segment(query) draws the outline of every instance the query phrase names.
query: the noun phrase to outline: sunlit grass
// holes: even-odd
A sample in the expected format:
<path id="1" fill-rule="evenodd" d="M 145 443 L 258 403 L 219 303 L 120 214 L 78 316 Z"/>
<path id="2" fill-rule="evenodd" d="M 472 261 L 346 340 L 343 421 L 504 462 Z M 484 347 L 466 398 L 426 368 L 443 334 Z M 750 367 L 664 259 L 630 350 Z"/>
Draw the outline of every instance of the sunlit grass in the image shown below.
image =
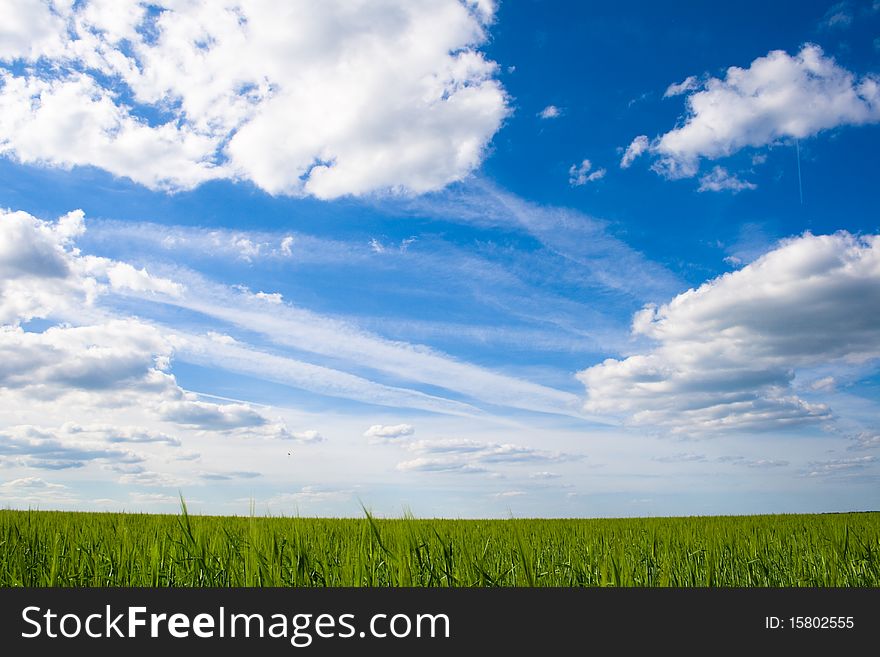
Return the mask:
<path id="1" fill-rule="evenodd" d="M 627 519 L 553 519 L 467 520 L 377 519 L 366 513 L 362 519 L 189 516 L 184 509 L 177 515 L 20 511 L 0 510 L 0 586 L 142 586 L 165 587 L 292 586 L 618 586 L 875 587 L 880 585 L 880 513 Z"/>

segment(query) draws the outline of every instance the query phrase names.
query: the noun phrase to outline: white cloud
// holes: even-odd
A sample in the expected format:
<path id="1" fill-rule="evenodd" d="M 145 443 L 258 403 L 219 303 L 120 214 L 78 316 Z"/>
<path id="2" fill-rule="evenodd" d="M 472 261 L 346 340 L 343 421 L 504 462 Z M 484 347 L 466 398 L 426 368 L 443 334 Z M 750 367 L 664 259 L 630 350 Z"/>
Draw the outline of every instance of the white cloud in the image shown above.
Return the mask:
<path id="1" fill-rule="evenodd" d="M 83 231 L 82 211 L 71 212 L 54 223 L 40 221 L 26 213 L 0 210 L 0 324 L 16 324 L 36 317 L 45 318 L 59 308 L 72 308 L 91 301 L 97 293 L 97 282 L 75 276 L 73 272 L 72 257 L 68 250 L 72 238 Z"/>
<path id="2" fill-rule="evenodd" d="M 173 377 L 165 372 L 173 355 L 191 362 L 241 372 L 327 394 L 387 405 L 398 405 L 448 413 L 474 415 L 480 413 L 474 406 L 413 390 L 386 386 L 348 373 L 252 349 L 216 332 L 207 338 L 174 332 L 133 319 L 111 319 L 94 303 L 97 298 L 118 292 L 152 301 L 158 293 L 164 303 L 191 309 L 267 335 L 278 344 L 349 361 L 400 377 L 436 385 L 447 385 L 488 402 L 527 407 L 535 410 L 576 414 L 577 396 L 488 371 L 419 346 L 381 339 L 355 326 L 277 302 L 269 312 L 266 301 L 279 298 L 212 285 L 196 277 L 185 286 L 108 259 L 81 255 L 71 240 L 83 230 L 82 213 L 73 213 L 54 223 L 42 222 L 24 213 L 6 213 L 0 222 L 5 238 L 0 263 L 6 273 L 4 293 L 9 290 L 10 281 L 20 285 L 0 298 L 11 323 L 0 331 L 0 350 L 10 355 L 0 366 L 0 378 L 7 387 L 22 388 L 46 398 L 91 391 L 90 404 L 124 403 L 154 409 L 164 402 L 166 417 L 180 419 L 185 400 Z M 66 321 L 85 322 L 91 316 L 98 321 L 89 326 L 56 326 L 37 334 L 15 326 L 22 316 L 51 316 Z M 44 264 L 34 269 L 41 260 L 34 256 L 26 269 L 16 257 L 34 243 Z M 29 300 L 44 289 L 48 291 L 40 306 Z M 128 273 L 113 285 L 107 272 Z M 286 430 L 282 426 L 272 433 L 282 438 Z"/>
<path id="3" fill-rule="evenodd" d="M 416 458 L 398 463 L 397 469 L 403 471 L 446 472 L 479 473 L 488 472 L 488 466 L 503 464 L 520 464 L 569 461 L 580 459 L 579 455 L 544 450 L 507 443 L 490 443 L 464 439 L 437 439 L 411 442 L 404 445 L 407 450 L 419 454 Z"/>
<path id="4" fill-rule="evenodd" d="M 418 237 L 412 236 L 401 240 L 397 246 L 391 245 L 387 246 L 376 238 L 371 238 L 369 243 L 370 251 L 376 254 L 405 254 L 408 250 L 410 246 L 418 240 Z"/>
<path id="5" fill-rule="evenodd" d="M 660 427 L 672 432 L 699 433 L 723 430 L 765 430 L 828 420 L 831 412 L 825 405 L 807 402 L 796 395 L 792 385 L 797 369 L 829 364 L 848 365 L 871 362 L 880 357 L 880 235 L 860 237 L 841 233 L 821 236 L 808 235 L 788 240 L 752 263 L 688 291 L 660 307 L 648 306 L 633 317 L 633 332 L 656 341 L 654 349 L 621 360 L 609 359 L 578 374 L 587 391 L 586 411 L 619 415 L 634 424 Z"/>
<path id="6" fill-rule="evenodd" d="M 560 478 L 562 476 L 560 474 L 548 471 L 540 471 L 529 474 L 529 479 L 543 480 L 547 480 Z"/>
<path id="7" fill-rule="evenodd" d="M 161 493 L 130 492 L 129 497 L 130 501 L 134 504 L 141 505 L 150 505 L 154 504 L 171 505 L 180 505 L 180 497 Z"/>
<path id="8" fill-rule="evenodd" d="M 668 178 L 692 177 L 698 173 L 700 158 L 716 159 L 728 156 L 746 147 L 761 147 L 784 138 L 802 139 L 839 126 L 865 124 L 880 121 L 880 82 L 873 74 L 859 78 L 824 54 L 819 46 L 807 44 L 794 57 L 778 49 L 754 60 L 748 68 L 729 67 L 723 79 L 709 78 L 687 97 L 687 115 L 682 125 L 662 135 L 651 144 L 650 151 L 658 157 L 652 168 Z"/>
<path id="9" fill-rule="evenodd" d="M 827 10 L 820 23 L 820 27 L 824 29 L 843 29 L 849 27 L 852 23 L 854 19 L 852 6 L 847 0 L 833 5 Z"/>
<path id="10" fill-rule="evenodd" d="M 344 502 L 350 500 L 355 492 L 351 489 L 342 489 L 316 485 L 302 486 L 299 491 L 291 493 L 281 493 L 267 500 L 269 505 L 285 507 L 291 505 L 296 507 L 301 504 L 308 506 L 314 504 L 318 505 L 335 502 Z"/>
<path id="11" fill-rule="evenodd" d="M 72 423 L 67 423 L 60 428 L 64 433 L 81 435 L 104 441 L 111 444 L 120 443 L 148 444 L 152 443 L 163 444 L 174 447 L 180 447 L 181 443 L 179 439 L 164 433 L 141 427 L 101 425 L 79 425 Z"/>
<path id="12" fill-rule="evenodd" d="M 267 310 L 264 302 L 200 279 L 186 280 L 188 292 L 182 299 L 165 299 L 167 303 L 190 309 L 269 337 L 277 344 L 338 359 L 343 359 L 407 380 L 449 389 L 489 403 L 547 412 L 568 414 L 576 413 L 577 397 L 569 393 L 497 373 L 453 358 L 424 346 L 384 339 L 347 322 L 314 313 L 290 304 L 282 304 Z M 301 361 L 189 336 L 177 346 L 178 354 L 197 365 L 209 356 L 212 363 L 222 362 L 225 367 L 234 371 L 259 373 L 261 377 L 336 396 L 343 396 L 368 402 L 455 413 L 477 413 L 476 409 L 468 404 L 416 391 L 379 384 L 351 374 Z"/>
<path id="13" fill-rule="evenodd" d="M 19 425 L 0 430 L 0 456 L 22 466 L 47 470 L 62 470 L 82 467 L 91 462 L 98 461 L 109 464 L 135 465 L 144 462 L 143 456 L 131 451 L 108 445 L 104 435 L 78 435 L 66 427 L 56 428 L 44 428 L 31 425 Z"/>
<path id="14" fill-rule="evenodd" d="M 472 474 L 483 473 L 489 472 L 486 468 L 482 466 L 469 463 L 462 459 L 458 458 L 440 458 L 418 457 L 397 463 L 396 469 L 403 472 L 452 472 Z"/>
<path id="15" fill-rule="evenodd" d="M 0 387 L 21 389 L 44 398 L 54 398 L 73 390 L 102 391 L 147 390 L 159 390 L 165 387 L 165 375 L 156 366 L 156 358 L 170 355 L 170 347 L 155 328 L 137 320 L 114 320 L 98 325 L 77 327 L 65 326 L 53 326 L 41 333 L 27 332 L 20 327 L 0 326 Z"/>
<path id="16" fill-rule="evenodd" d="M 216 145 L 210 138 L 199 134 L 188 126 L 180 127 L 170 122 L 158 127 L 151 127 L 134 117 L 114 98 L 114 94 L 85 73 L 74 73 L 63 79 L 44 80 L 32 77 L 19 77 L 4 71 L 0 73 L 0 153 L 21 162 L 68 168 L 77 165 L 92 165 L 156 189 L 191 188 L 209 179 L 228 176 L 224 169 L 208 161 Z"/>
<path id="17" fill-rule="evenodd" d="M 35 318 L 58 316 L 69 318 L 81 316 L 84 306 L 91 306 L 98 296 L 109 291 L 146 293 L 179 296 L 185 291 L 180 284 L 150 275 L 145 268 L 137 269 L 129 264 L 92 256 L 82 256 L 73 245 L 73 240 L 85 231 L 83 211 L 75 210 L 52 222 L 42 221 L 25 212 L 0 210 L 0 323 L 12 325 Z"/>
<path id="18" fill-rule="evenodd" d="M 848 449 L 855 450 L 863 450 L 880 448 L 880 431 L 873 430 L 875 431 L 864 431 L 853 436 L 854 444 Z"/>
<path id="19" fill-rule="evenodd" d="M 298 432 L 291 432 L 291 437 L 295 440 L 305 443 L 315 443 L 324 441 L 326 439 L 316 430 L 305 430 Z"/>
<path id="20" fill-rule="evenodd" d="M 177 488 L 192 483 L 190 479 L 164 472 L 148 471 L 144 471 L 122 474 L 117 479 L 118 483 L 125 485 L 133 485 L 158 488 Z"/>
<path id="21" fill-rule="evenodd" d="M 873 465 L 876 461 L 875 456 L 865 456 L 846 459 L 835 459 L 824 461 L 818 461 L 810 462 L 802 473 L 803 476 L 810 477 L 850 477 L 859 475 L 866 469 Z"/>
<path id="22" fill-rule="evenodd" d="M 106 261 L 106 275 L 112 288 L 119 290 L 130 290 L 136 292 L 144 292 L 165 294 L 171 296 L 181 296 L 184 290 L 183 286 L 167 279 L 157 278 L 150 275 L 145 268 L 138 269 L 127 263 Z M 104 261 L 104 259 L 91 258 L 91 262 Z"/>
<path id="23" fill-rule="evenodd" d="M 688 77 L 680 83 L 676 84 L 670 84 L 664 93 L 663 97 L 666 98 L 681 95 L 698 88 L 700 85 L 697 77 L 692 75 Z"/>
<path id="24" fill-rule="evenodd" d="M 72 241 L 84 231 L 83 212 L 74 211 L 53 222 L 41 221 L 24 212 L 0 212 L 0 376 L 0 398 L 12 407 L 22 395 L 31 400 L 58 400 L 77 418 L 119 407 L 142 408 L 158 418 L 187 427 L 226 432 L 238 431 L 267 438 L 292 439 L 284 422 L 275 422 L 246 404 L 217 404 L 205 402 L 179 388 L 173 375 L 167 372 L 177 338 L 158 327 L 135 318 L 109 318 L 94 305 L 99 296 L 118 291 L 151 299 L 158 293 L 171 300 L 183 296 L 186 287 L 125 263 L 81 254 Z M 81 440 L 179 445 L 178 440 L 163 433 L 134 427 L 66 424 L 63 433 Z M 24 329 L 20 323 L 35 317 L 87 322 L 90 318 L 100 320 L 78 326 L 63 322 L 39 332 Z M 260 302 L 280 303 L 276 295 L 250 295 Z"/>
<path id="25" fill-rule="evenodd" d="M 326 257 L 328 250 L 339 247 L 340 243 L 329 240 L 322 240 L 306 235 L 296 235 L 187 226 L 177 226 L 90 218 L 88 227 L 91 244 L 101 245 L 137 247 L 141 252 L 149 253 L 153 258 L 163 255 L 179 260 L 199 260 L 207 258 L 227 261 L 231 259 L 247 262 L 276 260 L 288 260 L 293 254 L 294 243 L 299 247 L 297 251 L 297 263 L 312 262 L 317 258 Z"/>
<path id="26" fill-rule="evenodd" d="M 754 190 L 758 186 L 751 182 L 741 180 L 735 175 L 730 173 L 723 167 L 719 166 L 715 166 L 710 173 L 706 174 L 700 178 L 699 192 L 711 191 L 716 192 L 729 191 L 735 194 L 743 190 Z"/>
<path id="27" fill-rule="evenodd" d="M 49 482 L 39 477 L 29 476 L 0 483 L 0 498 L 26 504 L 50 504 L 54 506 L 59 504 L 74 503 L 78 501 L 72 490 L 65 485 Z"/>
<path id="28" fill-rule="evenodd" d="M 562 113 L 561 109 L 554 105 L 548 105 L 540 111 L 537 115 L 540 118 L 545 120 L 550 119 L 558 118 Z"/>
<path id="29" fill-rule="evenodd" d="M 811 383 L 809 387 L 813 390 L 817 390 L 818 391 L 823 390 L 827 391 L 835 389 L 836 382 L 835 378 L 831 376 L 827 376 L 817 380 Z"/>
<path id="30" fill-rule="evenodd" d="M 386 425 L 381 425 L 377 424 L 370 427 L 362 434 L 366 437 L 381 440 L 392 440 L 413 435 L 415 430 L 413 426 L 408 424 Z"/>
<path id="31" fill-rule="evenodd" d="M 402 210 L 424 213 L 447 221 L 450 217 L 479 226 L 522 231 L 539 241 L 546 250 L 541 252 L 540 265 L 546 268 L 548 255 L 561 260 L 560 273 L 582 281 L 590 287 L 602 288 L 641 299 L 652 299 L 681 288 L 681 282 L 668 269 L 648 259 L 609 233 L 606 222 L 586 214 L 559 207 L 530 203 L 497 187 L 482 178 L 470 184 L 448 189 L 441 194 L 401 202 Z M 535 311 L 535 316 L 547 322 L 549 299 L 545 296 Z M 491 272 L 494 283 L 502 272 L 496 270 Z"/>
<path id="32" fill-rule="evenodd" d="M 652 460 L 663 463 L 676 463 L 699 462 L 705 462 L 707 457 L 703 454 L 691 452 L 682 452 L 673 454 L 656 457 Z"/>
<path id="33" fill-rule="evenodd" d="M 258 299 L 265 301 L 272 304 L 281 304 L 283 301 L 283 297 L 281 293 L 268 293 L 260 291 L 253 295 Z"/>
<path id="34" fill-rule="evenodd" d="M 209 2 L 156 1 L 149 8 L 135 0 L 5 4 L 0 19 L 0 60 L 21 62 L 21 71 L 0 73 L 0 152 L 20 161 L 55 166 L 93 165 L 155 189 L 187 190 L 209 179 L 247 179 L 272 194 L 313 195 L 324 198 L 386 190 L 420 194 L 463 178 L 481 163 L 487 144 L 509 112 L 507 97 L 496 77 L 498 67 L 478 50 L 488 39 L 486 30 L 494 15 L 493 4 L 441 0 L 413 3 L 402 0 L 357 4 L 334 0 L 319 3 L 246 0 L 221 7 Z"/>
<path id="35" fill-rule="evenodd" d="M 63 49 L 63 39 L 64 21 L 53 12 L 49 3 L 26 0 L 5 0 L 0 6 L 0 59 L 13 59 L 21 57 L 35 60 L 42 56 L 54 56 L 60 54 Z"/>
<path id="36" fill-rule="evenodd" d="M 208 481 L 229 481 L 237 479 L 253 479 L 262 477 L 262 473 L 251 471 L 228 471 L 226 472 L 207 472 L 200 475 L 201 479 Z"/>
<path id="37" fill-rule="evenodd" d="M 596 181 L 604 177 L 606 173 L 606 169 L 602 168 L 596 170 L 590 173 L 592 166 L 590 160 L 584 159 L 580 165 L 572 165 L 569 170 L 569 183 L 573 186 L 581 186 L 587 183 Z"/>
<path id="38" fill-rule="evenodd" d="M 261 414 L 247 404 L 217 404 L 199 401 L 192 399 L 162 402 L 158 407 L 158 413 L 162 419 L 196 429 L 219 431 L 244 428 L 258 427 L 267 423 L 267 419 Z"/>
<path id="39" fill-rule="evenodd" d="M 9 481 L 0 484 L 0 488 L 7 490 L 14 490 L 18 491 L 25 490 L 55 490 L 64 489 L 65 486 L 48 482 L 38 477 L 27 477 Z"/>
<path id="40" fill-rule="evenodd" d="M 741 456 L 722 456 L 717 459 L 718 462 L 726 463 L 741 466 L 752 468 L 774 468 L 787 466 L 789 462 L 785 460 L 771 459 L 751 459 Z"/>
<path id="41" fill-rule="evenodd" d="M 636 136 L 626 149 L 620 163 L 620 167 L 624 169 L 630 167 L 633 161 L 647 151 L 649 147 L 649 141 L 647 135 Z"/>
<path id="42" fill-rule="evenodd" d="M 475 415 L 480 413 L 476 407 L 460 402 L 427 394 L 411 389 L 384 385 L 346 372 L 256 350 L 239 343 L 219 342 L 215 339 L 178 334 L 176 353 L 181 359 L 191 363 L 215 367 L 219 366 L 226 370 L 257 376 L 264 380 L 273 381 L 326 395 L 382 405 L 412 408 L 459 415 Z M 267 316 L 259 323 L 262 329 L 268 328 L 271 318 Z M 280 342 L 290 341 L 298 333 L 291 332 Z M 335 345 L 342 346 L 337 335 Z"/>

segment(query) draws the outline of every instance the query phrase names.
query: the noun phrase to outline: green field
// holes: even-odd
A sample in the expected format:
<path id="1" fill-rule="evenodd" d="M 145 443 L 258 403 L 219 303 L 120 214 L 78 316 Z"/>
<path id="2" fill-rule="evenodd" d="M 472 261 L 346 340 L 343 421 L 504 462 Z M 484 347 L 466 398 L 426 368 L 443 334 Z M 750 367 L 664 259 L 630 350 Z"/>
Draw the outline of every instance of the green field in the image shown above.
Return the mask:
<path id="1" fill-rule="evenodd" d="M 344 519 L 193 516 L 0 510 L 0 586 L 221 586 L 620 586 L 875 587 L 880 585 L 880 513 L 626 519 L 421 520 L 417 519 Z"/>

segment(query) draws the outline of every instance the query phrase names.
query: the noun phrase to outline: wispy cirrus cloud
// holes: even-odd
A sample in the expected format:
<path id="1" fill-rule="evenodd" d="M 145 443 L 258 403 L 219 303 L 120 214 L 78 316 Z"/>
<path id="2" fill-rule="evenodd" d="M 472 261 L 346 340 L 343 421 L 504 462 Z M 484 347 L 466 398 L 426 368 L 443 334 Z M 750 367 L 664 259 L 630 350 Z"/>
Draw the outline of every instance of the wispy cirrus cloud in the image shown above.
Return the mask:
<path id="1" fill-rule="evenodd" d="M 230 417 L 230 409 L 183 397 L 165 371 L 172 353 L 196 363 L 209 362 L 232 371 L 257 373 L 263 378 L 336 396 L 344 396 L 371 403 L 405 406 L 435 411 L 471 414 L 480 412 L 468 404 L 401 387 L 382 384 L 354 374 L 250 348 L 231 339 L 218 339 L 216 331 L 207 338 L 173 331 L 136 319 L 113 319 L 96 326 L 52 327 L 41 333 L 30 333 L 12 325 L 0 332 L 0 350 L 8 353 L 0 373 L 4 385 L 35 387 L 43 379 L 89 388 L 119 389 L 120 382 L 145 388 L 165 388 L 171 397 L 161 401 L 159 413 L 167 419 L 194 426 L 200 423 L 191 421 L 200 411 L 216 415 L 214 425 Z M 162 279 L 163 287 L 126 285 L 122 291 L 129 297 L 185 308 L 265 336 L 278 345 L 352 363 L 405 380 L 445 388 L 481 401 L 545 412 L 577 414 L 577 396 L 465 363 L 429 348 L 384 339 L 349 323 L 288 304 L 275 295 L 220 285 L 192 273 L 184 283 Z M 72 319 L 99 297 L 115 290 L 112 283 L 103 284 L 94 274 L 96 260 L 105 271 L 118 263 L 73 252 L 73 237 L 83 233 L 82 213 L 75 216 L 75 230 L 62 221 L 50 224 L 21 213 L 13 213 L 0 228 L 14 228 L 13 246 L 35 234 L 47 240 L 46 252 L 57 258 L 64 275 L 41 275 L 38 286 L 30 274 L 26 286 L 31 290 L 65 281 L 64 293 L 53 293 L 40 311 L 30 310 L 31 301 L 17 302 L 15 308 L 24 305 L 27 317 L 37 314 Z M 80 290 L 76 313 L 70 303 L 75 297 L 70 289 Z M 87 346 L 113 342 L 114 346 L 95 350 Z M 14 262 L 13 255 L 5 255 L 3 262 Z"/>
<path id="2" fill-rule="evenodd" d="M 550 258 L 557 258 L 572 270 L 570 276 L 593 289 L 610 291 L 633 298 L 646 300 L 664 296 L 681 289 L 683 284 L 674 273 L 662 265 L 651 260 L 610 233 L 607 222 L 568 208 L 532 203 L 485 180 L 476 180 L 467 185 L 450 188 L 438 194 L 425 196 L 398 204 L 399 208 L 414 213 L 423 213 L 441 218 L 449 218 L 483 227 L 502 228 L 524 232 L 540 242 L 547 251 L 541 253 L 543 264 Z"/>
<path id="3" fill-rule="evenodd" d="M 876 462 L 876 456 L 865 456 L 842 459 L 833 459 L 822 461 L 815 461 L 811 462 L 802 470 L 801 475 L 809 478 L 855 477 L 862 476 L 868 468 Z"/>
<path id="4" fill-rule="evenodd" d="M 409 442 L 405 446 L 406 450 L 418 454 L 415 458 L 403 461 L 397 464 L 397 469 L 403 471 L 475 473 L 489 472 L 491 467 L 501 465 L 545 463 L 570 461 L 582 459 L 581 455 L 544 450 L 507 443 L 491 443 L 465 439 L 434 439 Z"/>

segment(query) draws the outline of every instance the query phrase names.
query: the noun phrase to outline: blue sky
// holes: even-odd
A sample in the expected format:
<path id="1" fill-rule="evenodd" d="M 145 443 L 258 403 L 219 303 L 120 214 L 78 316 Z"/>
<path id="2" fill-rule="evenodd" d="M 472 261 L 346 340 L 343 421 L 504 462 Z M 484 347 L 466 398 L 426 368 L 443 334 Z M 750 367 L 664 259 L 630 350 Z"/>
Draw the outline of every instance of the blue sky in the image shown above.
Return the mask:
<path id="1" fill-rule="evenodd" d="M 359 515 L 362 503 L 379 514 L 458 517 L 675 515 L 877 509 L 879 486 L 880 242 L 876 188 L 880 134 L 880 6 L 877 2 L 661 3 L 463 2 L 287 3 L 284 10 L 256 0 L 230 4 L 15 0 L 0 10 L 0 502 L 9 507 L 174 511 L 179 493 L 200 513 Z"/>

